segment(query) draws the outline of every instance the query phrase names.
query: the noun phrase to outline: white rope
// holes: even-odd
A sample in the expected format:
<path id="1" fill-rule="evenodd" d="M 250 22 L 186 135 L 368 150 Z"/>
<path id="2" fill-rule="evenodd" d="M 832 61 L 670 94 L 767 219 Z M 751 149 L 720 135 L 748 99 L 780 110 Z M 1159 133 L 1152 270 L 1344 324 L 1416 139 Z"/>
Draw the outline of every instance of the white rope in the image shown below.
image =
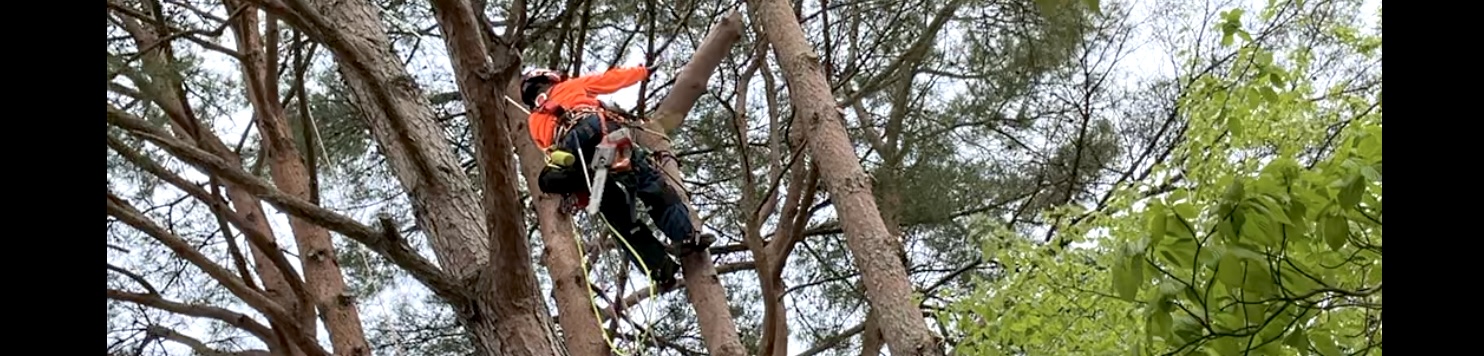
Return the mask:
<path id="1" fill-rule="evenodd" d="M 514 105 L 527 115 L 531 114 L 530 110 L 526 108 L 524 104 L 514 99 L 508 95 L 504 95 L 505 99 L 509 102 Z"/>

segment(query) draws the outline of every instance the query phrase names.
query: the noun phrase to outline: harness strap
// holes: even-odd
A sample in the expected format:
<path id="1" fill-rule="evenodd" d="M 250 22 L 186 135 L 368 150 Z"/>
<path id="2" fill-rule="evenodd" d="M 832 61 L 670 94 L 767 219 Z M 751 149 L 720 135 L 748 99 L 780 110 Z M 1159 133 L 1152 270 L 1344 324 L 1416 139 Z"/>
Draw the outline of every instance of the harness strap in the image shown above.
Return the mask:
<path id="1" fill-rule="evenodd" d="M 606 136 L 608 132 L 607 122 L 615 122 L 625 126 L 632 126 L 637 123 L 641 123 L 645 120 L 631 120 L 623 115 L 615 112 L 605 107 L 590 105 L 583 105 L 572 108 L 565 109 L 560 118 L 560 123 L 555 131 L 553 130 L 553 142 L 559 142 L 579 120 L 589 114 L 598 115 L 603 124 L 599 125 L 601 134 Z"/>

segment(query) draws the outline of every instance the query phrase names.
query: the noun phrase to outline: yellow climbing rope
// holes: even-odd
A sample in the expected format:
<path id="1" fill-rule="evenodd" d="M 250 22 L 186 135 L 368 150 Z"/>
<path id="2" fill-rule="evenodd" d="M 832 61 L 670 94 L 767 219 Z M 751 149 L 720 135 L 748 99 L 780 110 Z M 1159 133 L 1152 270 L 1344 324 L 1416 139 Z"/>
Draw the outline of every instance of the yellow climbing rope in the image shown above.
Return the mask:
<path id="1" fill-rule="evenodd" d="M 607 329 L 601 325 L 602 315 L 596 303 L 596 293 L 590 288 L 593 284 L 589 278 L 590 271 L 587 261 L 582 234 L 574 223 L 572 227 L 577 246 L 586 289 L 589 294 L 588 300 L 604 339 L 611 350 L 621 355 L 626 356 L 630 354 L 620 351 Z M 621 234 L 607 222 L 606 218 L 599 216 L 597 218 L 602 221 L 603 225 L 609 229 L 625 247 L 630 253 L 637 257 L 637 252 Z M 650 324 L 639 335 L 637 349 L 642 348 L 654 321 L 650 320 Z M 635 258 L 638 262 L 641 269 L 650 281 L 654 281 L 652 272 L 641 258 Z M 652 301 L 657 293 L 654 283 L 648 285 L 649 296 Z M 618 304 L 623 303 L 623 295 L 614 297 L 613 303 Z M 620 317 L 615 312 L 614 318 Z"/>

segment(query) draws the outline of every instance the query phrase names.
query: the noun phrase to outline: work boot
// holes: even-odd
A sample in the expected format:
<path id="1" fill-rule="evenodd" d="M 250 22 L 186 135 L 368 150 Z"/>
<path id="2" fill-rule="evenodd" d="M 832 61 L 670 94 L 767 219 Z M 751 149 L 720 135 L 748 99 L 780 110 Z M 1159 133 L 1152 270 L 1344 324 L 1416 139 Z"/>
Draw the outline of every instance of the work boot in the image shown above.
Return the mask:
<path id="1" fill-rule="evenodd" d="M 680 268 L 679 264 L 671 259 L 667 258 L 665 263 L 656 271 L 654 271 L 652 283 L 655 285 L 656 290 L 663 291 L 669 290 L 674 288 L 678 282 L 676 275 L 680 273 Z"/>
<path id="2" fill-rule="evenodd" d="M 672 248 L 673 254 L 679 257 L 683 257 L 695 252 L 703 250 L 707 248 L 716 241 L 716 237 L 712 234 L 706 233 L 697 233 L 688 238 L 678 240 L 674 243 Z"/>

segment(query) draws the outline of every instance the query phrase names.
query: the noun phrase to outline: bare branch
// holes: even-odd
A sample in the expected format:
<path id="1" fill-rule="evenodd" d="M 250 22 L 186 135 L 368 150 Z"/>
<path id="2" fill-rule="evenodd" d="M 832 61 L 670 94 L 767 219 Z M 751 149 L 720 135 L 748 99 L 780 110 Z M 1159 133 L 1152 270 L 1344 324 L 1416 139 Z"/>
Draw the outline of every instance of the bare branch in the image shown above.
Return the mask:
<path id="1" fill-rule="evenodd" d="M 234 352 L 221 351 L 213 348 L 199 340 L 185 335 L 174 330 L 160 325 L 151 325 L 146 327 L 146 334 L 176 342 L 191 348 L 197 355 L 212 356 L 267 356 L 271 354 L 263 350 L 253 350 Z"/>
<path id="2" fill-rule="evenodd" d="M 308 354 L 319 356 L 330 356 L 311 335 L 292 322 L 293 318 L 289 312 L 265 295 L 248 287 L 244 282 L 200 252 L 191 244 L 151 221 L 127 202 L 110 192 L 107 199 L 108 214 L 133 227 L 147 234 L 168 247 L 177 254 L 205 272 L 249 305 L 268 316 L 272 320 L 283 321 L 277 324 L 285 328 L 285 332 Z M 265 343 L 272 340 L 264 338 Z"/>
<path id="3" fill-rule="evenodd" d="M 107 264 L 107 269 L 124 275 L 139 284 L 149 292 L 149 295 L 159 295 L 158 290 L 142 276 L 136 273 L 132 272 L 111 264 Z"/>
<path id="4" fill-rule="evenodd" d="M 132 303 L 187 316 L 213 319 L 221 321 L 248 332 L 270 344 L 276 339 L 272 330 L 268 327 L 256 321 L 252 317 L 225 309 L 211 306 L 187 304 L 168 300 L 159 295 L 134 293 L 110 289 L 106 292 L 108 299 Z"/>
<path id="5" fill-rule="evenodd" d="M 136 117 L 109 105 L 108 122 L 122 128 L 161 147 L 182 160 L 237 185 L 262 198 L 280 210 L 333 230 L 361 243 L 406 270 L 415 278 L 422 282 L 438 295 L 452 302 L 463 300 L 463 295 L 441 270 L 421 256 L 404 241 L 393 242 L 383 233 L 346 217 L 280 191 L 255 176 L 228 164 L 219 158 L 179 140 L 168 136 L 161 130 Z"/>
<path id="6" fill-rule="evenodd" d="M 283 274 L 285 280 L 296 297 L 303 302 L 311 302 L 309 294 L 302 280 L 269 233 L 257 229 L 257 225 L 251 224 L 240 214 L 229 208 L 227 202 L 214 193 L 217 189 L 213 184 L 213 194 L 208 192 L 167 169 L 128 146 L 121 140 L 109 134 L 108 146 L 128 161 L 203 202 L 207 204 L 217 217 L 237 226 L 243 232 L 250 244 L 268 257 L 273 266 Z M 251 286 L 251 279 L 245 269 L 245 263 L 239 260 L 243 281 Z"/>

